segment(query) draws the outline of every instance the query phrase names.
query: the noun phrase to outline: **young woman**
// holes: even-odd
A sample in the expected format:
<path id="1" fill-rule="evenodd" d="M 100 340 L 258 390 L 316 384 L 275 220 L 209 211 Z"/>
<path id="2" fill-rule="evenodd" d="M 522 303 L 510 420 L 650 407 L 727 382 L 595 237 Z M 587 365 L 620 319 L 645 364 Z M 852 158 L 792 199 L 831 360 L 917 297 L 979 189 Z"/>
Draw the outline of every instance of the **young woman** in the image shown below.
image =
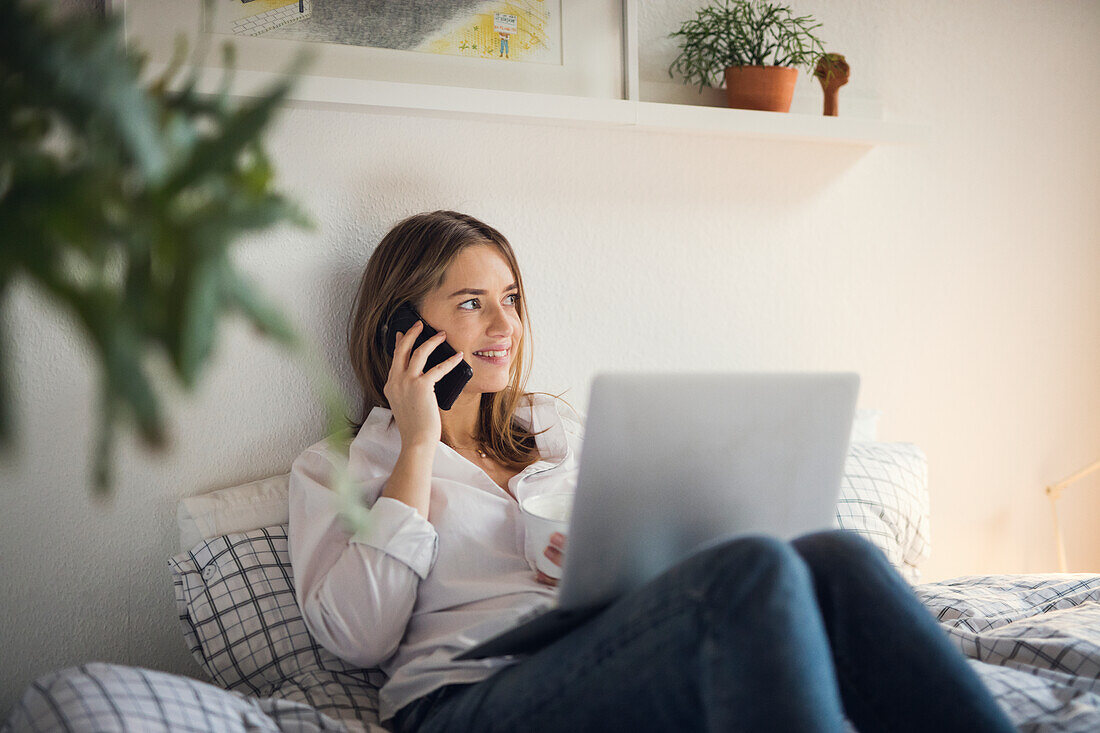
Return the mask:
<path id="1" fill-rule="evenodd" d="M 293 464 L 290 485 L 290 551 L 299 603 L 308 628 L 321 645 L 352 664 L 382 668 L 390 678 L 380 692 L 380 716 L 401 731 L 809 731 L 841 731 L 845 715 L 862 731 L 1011 731 L 1013 727 L 960 653 L 878 550 L 850 532 L 823 532 L 785 543 L 765 536 L 741 537 L 695 555 L 640 589 L 622 597 L 586 624 L 531 655 L 458 662 L 452 657 L 511 626 L 526 611 L 553 601 L 553 580 L 534 571 L 534 558 L 524 556 L 523 525 L 517 502 L 531 495 L 574 490 L 583 429 L 577 416 L 552 395 L 525 392 L 530 344 L 523 283 L 513 250 L 500 232 L 468 215 L 439 211 L 406 218 L 386 234 L 366 265 L 349 324 L 351 361 L 364 393 L 362 415 L 347 460 L 370 510 L 368 526 L 350 535 L 339 521 L 323 442 L 305 451 Z M 439 333 L 413 351 L 420 324 L 399 335 L 392 360 L 383 349 L 378 329 L 405 300 Z M 474 375 L 449 411 L 438 409 L 433 385 L 464 358 Z M 459 354 L 424 373 L 427 356 L 445 339 Z M 560 564 L 566 538 L 556 535 L 544 553 Z"/>

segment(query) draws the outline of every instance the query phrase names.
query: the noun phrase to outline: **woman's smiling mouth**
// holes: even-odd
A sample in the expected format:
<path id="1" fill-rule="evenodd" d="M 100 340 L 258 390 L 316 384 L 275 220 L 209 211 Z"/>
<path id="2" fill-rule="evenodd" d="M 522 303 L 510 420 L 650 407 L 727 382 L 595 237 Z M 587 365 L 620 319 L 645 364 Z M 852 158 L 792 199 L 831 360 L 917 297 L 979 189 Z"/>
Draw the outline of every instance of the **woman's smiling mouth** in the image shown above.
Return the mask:
<path id="1" fill-rule="evenodd" d="M 500 365 L 507 364 L 510 356 L 510 349 L 506 350 L 489 350 L 482 352 L 473 352 L 473 355 L 484 361 L 494 364 Z"/>

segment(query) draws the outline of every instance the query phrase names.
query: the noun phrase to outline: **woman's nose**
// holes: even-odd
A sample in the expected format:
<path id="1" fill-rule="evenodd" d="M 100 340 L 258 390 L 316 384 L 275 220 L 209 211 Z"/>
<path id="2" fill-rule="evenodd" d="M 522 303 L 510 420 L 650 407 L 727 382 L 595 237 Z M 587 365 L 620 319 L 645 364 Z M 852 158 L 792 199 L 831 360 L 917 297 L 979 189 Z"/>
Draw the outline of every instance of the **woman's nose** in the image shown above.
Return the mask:
<path id="1" fill-rule="evenodd" d="M 512 324 L 505 309 L 498 307 L 493 312 L 490 327 L 490 332 L 496 336 L 510 336 L 512 332 L 513 328 Z"/>

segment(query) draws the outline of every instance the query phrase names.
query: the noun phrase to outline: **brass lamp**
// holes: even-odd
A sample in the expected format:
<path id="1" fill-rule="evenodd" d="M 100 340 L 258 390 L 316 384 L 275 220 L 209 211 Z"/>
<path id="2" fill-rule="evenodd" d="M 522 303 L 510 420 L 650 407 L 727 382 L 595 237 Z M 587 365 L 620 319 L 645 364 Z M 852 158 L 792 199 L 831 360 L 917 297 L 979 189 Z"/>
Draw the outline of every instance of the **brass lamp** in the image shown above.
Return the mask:
<path id="1" fill-rule="evenodd" d="M 1100 461 L 1097 461 L 1066 478 L 1045 488 L 1046 495 L 1050 496 L 1055 528 L 1055 536 L 1058 550 L 1059 572 L 1067 572 L 1065 553 L 1064 540 L 1060 524 L 1057 506 L 1057 501 L 1061 496 L 1063 489 L 1080 479 L 1100 469 Z"/>

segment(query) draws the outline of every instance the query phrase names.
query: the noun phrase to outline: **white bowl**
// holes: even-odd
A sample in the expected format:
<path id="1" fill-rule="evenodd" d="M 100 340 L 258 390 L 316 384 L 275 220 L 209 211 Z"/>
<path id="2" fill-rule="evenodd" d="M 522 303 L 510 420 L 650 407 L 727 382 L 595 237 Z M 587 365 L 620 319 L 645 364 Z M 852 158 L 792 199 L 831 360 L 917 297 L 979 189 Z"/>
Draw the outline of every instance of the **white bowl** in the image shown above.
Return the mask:
<path id="1" fill-rule="evenodd" d="M 525 525 L 525 553 L 529 562 L 533 562 L 534 568 L 555 579 L 562 577 L 562 567 L 552 562 L 544 553 L 552 533 L 559 532 L 566 534 L 572 509 L 573 493 L 551 493 L 533 496 L 524 500 L 520 505 Z"/>

